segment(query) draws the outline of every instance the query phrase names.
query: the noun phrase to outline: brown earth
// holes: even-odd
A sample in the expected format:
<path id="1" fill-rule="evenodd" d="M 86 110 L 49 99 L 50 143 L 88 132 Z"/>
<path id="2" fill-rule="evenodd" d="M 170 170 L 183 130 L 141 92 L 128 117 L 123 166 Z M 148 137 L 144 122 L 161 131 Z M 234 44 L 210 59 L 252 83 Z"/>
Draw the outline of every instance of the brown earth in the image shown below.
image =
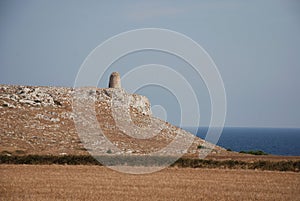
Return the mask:
<path id="1" fill-rule="evenodd" d="M 123 153 L 127 154 L 149 154 L 160 150 L 168 145 L 176 139 L 181 139 L 181 141 L 175 143 L 170 152 L 174 154 L 194 154 L 198 155 L 199 149 L 196 148 L 201 144 L 206 150 L 210 144 L 177 127 L 156 118 L 151 115 L 150 104 L 147 98 L 136 94 L 129 94 L 123 89 L 113 89 L 85 88 L 77 89 L 58 87 L 41 87 L 0 85 L 0 153 L 10 155 L 26 155 L 30 154 L 47 155 L 84 155 L 88 154 L 78 134 L 78 128 L 73 122 L 77 122 L 81 129 L 87 130 L 88 136 L 99 136 L 99 143 L 90 148 L 97 150 L 97 153 L 104 154 L 110 150 L 115 154 Z M 144 139 L 140 139 L 129 136 L 118 126 L 116 122 L 125 124 L 130 131 L 138 135 L 146 135 Z M 212 154 L 227 154 L 226 150 L 217 146 L 212 149 Z M 96 122 L 87 124 L 85 121 L 91 112 L 95 112 Z M 117 149 L 117 151 L 112 150 L 104 142 L 104 138 L 109 139 Z M 185 153 L 181 142 L 192 141 L 190 148 Z M 94 106 L 91 111 L 85 106 L 89 104 Z M 79 92 L 80 97 L 76 99 L 74 95 Z M 150 138 L 147 134 L 152 134 L 156 132 L 154 136 Z M 150 128 L 148 133 L 143 132 L 146 128 Z M 79 106 L 74 109 L 74 105 L 81 105 Z M 103 133 L 99 132 L 100 128 Z"/>
<path id="2" fill-rule="evenodd" d="M 95 130 L 96 134 L 100 136 L 97 129 L 101 128 L 103 134 L 95 148 L 101 154 L 105 154 L 110 151 L 117 155 L 121 153 L 139 155 L 148 154 L 159 150 L 167 146 L 179 136 L 183 141 L 192 139 L 191 145 L 187 151 L 183 151 L 180 143 L 175 144 L 171 152 L 178 155 L 184 154 L 188 157 L 198 158 L 199 152 L 208 149 L 212 152 L 206 157 L 209 159 L 224 160 L 244 160 L 248 161 L 263 160 L 299 160 L 300 156 L 291 157 L 277 156 L 256 156 L 227 151 L 223 148 L 216 146 L 210 150 L 210 144 L 199 138 L 183 130 L 156 118 L 151 115 L 150 104 L 147 98 L 136 94 L 129 94 L 123 89 L 114 89 L 82 88 L 82 98 L 78 101 L 83 106 L 91 102 L 94 104 L 94 109 L 97 123 L 85 125 L 82 118 L 87 113 L 84 107 L 78 109 L 74 113 L 74 96 L 75 90 L 71 88 L 55 87 L 44 87 L 22 86 L 0 85 L 0 155 L 27 155 L 31 154 L 44 155 L 85 155 L 89 154 L 83 145 L 74 123 L 75 119 L 83 128 Z M 150 127 L 159 128 L 160 131 L 155 136 L 148 139 L 140 139 L 131 137 L 116 125 L 116 121 L 128 123 L 129 119 L 135 125 L 135 129 L 132 131 L 145 136 L 142 129 Z M 103 142 L 104 137 L 110 140 L 118 150 L 114 152 L 111 148 L 106 146 Z M 112 108 L 119 108 L 117 115 L 113 115 Z M 197 147 L 201 145 L 201 150 Z"/>
<path id="3" fill-rule="evenodd" d="M 300 200 L 300 174 L 289 172 L 277 172 L 246 170 L 197 169 L 185 168 L 168 168 L 156 173 L 141 175 L 129 175 L 116 172 L 105 167 L 95 166 L 70 166 L 48 165 L 0 165 L 0 200 L 37 200 L 41 201 L 46 200 L 151 200 L 243 200 Z"/>

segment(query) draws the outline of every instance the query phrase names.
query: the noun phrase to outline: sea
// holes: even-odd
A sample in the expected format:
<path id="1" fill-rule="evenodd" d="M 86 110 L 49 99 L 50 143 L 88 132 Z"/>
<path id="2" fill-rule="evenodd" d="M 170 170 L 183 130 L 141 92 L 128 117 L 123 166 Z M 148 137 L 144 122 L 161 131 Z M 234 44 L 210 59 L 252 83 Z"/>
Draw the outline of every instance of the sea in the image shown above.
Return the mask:
<path id="1" fill-rule="evenodd" d="M 240 151 L 260 150 L 270 154 L 276 155 L 293 156 L 300 156 L 300 128 L 248 128 L 228 127 L 224 127 L 218 142 L 217 143 L 219 146 L 239 152 Z M 196 129 L 190 128 L 182 128 L 191 132 L 201 138 L 204 139 L 207 133 L 208 127 L 199 127 L 197 133 L 193 133 Z"/>

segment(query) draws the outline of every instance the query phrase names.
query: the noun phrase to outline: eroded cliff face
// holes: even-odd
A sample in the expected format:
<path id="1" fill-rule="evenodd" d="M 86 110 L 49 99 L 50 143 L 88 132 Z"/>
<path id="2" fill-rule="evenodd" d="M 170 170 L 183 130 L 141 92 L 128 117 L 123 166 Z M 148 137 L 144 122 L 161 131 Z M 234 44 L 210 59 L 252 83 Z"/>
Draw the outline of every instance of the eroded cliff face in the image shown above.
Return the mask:
<path id="1" fill-rule="evenodd" d="M 22 86 L 12 86 L 0 85 L 0 108 L 20 108 L 18 109 L 29 107 L 42 107 L 65 108 L 71 106 L 72 102 L 72 98 L 75 90 L 71 88 L 55 87 L 44 87 Z M 110 88 L 98 89 L 100 88 L 91 88 L 85 87 L 85 88 L 78 89 L 82 91 L 82 93 L 80 93 L 88 99 L 92 99 L 94 101 L 103 101 L 110 102 L 114 100 L 119 100 L 119 102 L 123 107 L 125 103 L 130 107 L 135 108 L 137 111 L 146 115 L 151 115 L 150 103 L 148 99 L 144 96 L 139 95 L 135 94 L 128 94 L 124 89 Z"/>
<path id="2" fill-rule="evenodd" d="M 126 153 L 135 154 L 146 154 L 160 151 L 171 143 L 175 144 L 170 149 L 168 153 L 177 153 L 181 150 L 176 148 L 182 145 L 175 140 L 180 138 L 184 141 L 193 139 L 193 143 L 185 154 L 197 154 L 200 150 L 196 148 L 205 142 L 199 138 L 196 138 L 191 134 L 168 123 L 156 118 L 151 115 L 150 102 L 146 97 L 135 94 L 130 94 L 121 88 L 109 88 L 103 89 L 86 87 L 77 89 L 58 87 L 8 86 L 10 85 L 0 85 L 0 153 L 5 154 L 49 154 L 54 155 L 77 154 L 89 154 L 86 150 L 87 146 L 83 146 L 82 139 L 78 133 L 81 129 L 96 133 L 87 133 L 87 135 L 92 134 L 98 135 L 100 129 L 102 137 L 90 148 L 95 149 L 101 154 L 110 151 L 116 154 Z M 97 123 L 93 124 L 86 124 L 84 118 L 89 116 L 85 105 L 92 104 Z M 214 154 L 223 152 L 225 150 L 219 147 L 215 147 L 212 153 Z M 105 143 L 106 138 L 117 148 L 113 150 Z M 74 107 L 74 103 L 78 103 L 80 107 Z"/>

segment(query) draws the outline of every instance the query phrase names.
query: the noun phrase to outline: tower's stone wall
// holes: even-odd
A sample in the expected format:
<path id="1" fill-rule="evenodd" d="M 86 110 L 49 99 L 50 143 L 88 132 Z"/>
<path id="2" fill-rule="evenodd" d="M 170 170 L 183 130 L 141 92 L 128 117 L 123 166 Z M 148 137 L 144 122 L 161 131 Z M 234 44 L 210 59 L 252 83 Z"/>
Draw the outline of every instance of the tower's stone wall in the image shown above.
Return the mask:
<path id="1" fill-rule="evenodd" d="M 121 88 L 121 81 L 120 74 L 118 72 L 114 72 L 110 75 L 109 84 L 109 88 Z"/>

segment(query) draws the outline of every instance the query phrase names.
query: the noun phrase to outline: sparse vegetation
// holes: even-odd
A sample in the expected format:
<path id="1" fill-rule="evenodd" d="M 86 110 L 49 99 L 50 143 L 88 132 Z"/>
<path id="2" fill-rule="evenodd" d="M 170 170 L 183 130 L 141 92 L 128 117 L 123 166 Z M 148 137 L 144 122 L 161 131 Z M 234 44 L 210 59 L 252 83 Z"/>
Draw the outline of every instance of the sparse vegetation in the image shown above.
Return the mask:
<path id="1" fill-rule="evenodd" d="M 16 150 L 15 153 L 18 154 L 24 154 L 27 153 L 23 150 Z"/>
<path id="2" fill-rule="evenodd" d="M 208 148 L 202 145 L 198 145 L 197 148 L 198 149 L 206 149 Z"/>
<path id="3" fill-rule="evenodd" d="M 242 153 L 256 155 L 269 155 L 263 151 L 259 150 L 251 150 L 249 151 L 241 151 L 238 153 Z"/>
<path id="4" fill-rule="evenodd" d="M 117 165 L 140 166 L 162 166 L 171 164 L 175 159 L 171 157 L 155 156 L 157 157 L 141 156 L 97 156 L 97 160 L 91 156 L 85 155 L 80 155 L 52 156 L 30 155 L 18 156 L 0 155 L 0 164 L 56 164 L 79 165 L 101 165 L 101 163 L 112 166 Z M 233 160 L 209 160 L 197 159 L 185 158 L 181 158 L 171 165 L 173 167 L 180 167 L 184 168 L 188 167 L 193 168 L 206 168 L 239 169 L 258 169 L 262 170 L 283 171 L 290 171 L 299 172 L 300 168 L 300 160 L 296 161 L 259 161 L 249 162 Z"/>

